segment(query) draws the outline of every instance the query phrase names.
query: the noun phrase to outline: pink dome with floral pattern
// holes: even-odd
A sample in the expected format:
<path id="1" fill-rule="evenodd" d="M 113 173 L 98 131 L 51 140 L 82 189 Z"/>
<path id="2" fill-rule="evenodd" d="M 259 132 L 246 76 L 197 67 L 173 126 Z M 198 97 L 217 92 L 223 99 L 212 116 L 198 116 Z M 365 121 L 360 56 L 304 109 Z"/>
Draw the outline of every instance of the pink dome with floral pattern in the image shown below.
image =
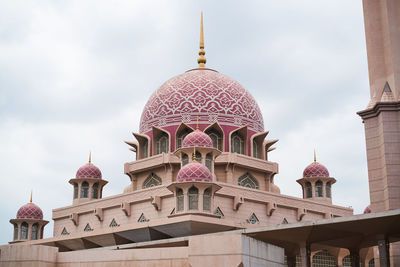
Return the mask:
<path id="1" fill-rule="evenodd" d="M 199 130 L 197 130 L 187 135 L 184 139 L 182 143 L 182 147 L 186 148 L 187 147 L 213 147 L 213 143 L 211 138 L 205 133 Z"/>
<path id="2" fill-rule="evenodd" d="M 91 178 L 102 179 L 102 174 L 99 168 L 92 164 L 92 163 L 88 163 L 83 166 L 79 168 L 76 174 L 76 178 Z"/>
<path id="3" fill-rule="evenodd" d="M 17 213 L 17 219 L 33 219 L 42 220 L 43 218 L 43 213 L 41 209 L 36 205 L 33 203 L 30 203 L 26 204 L 19 209 Z"/>
<path id="4" fill-rule="evenodd" d="M 303 177 L 329 177 L 329 172 L 327 168 L 323 165 L 315 161 L 314 162 L 307 166 L 303 172 Z"/>
<path id="5" fill-rule="evenodd" d="M 151 131 L 153 126 L 163 128 L 174 125 L 178 126 L 182 123 L 194 123 L 198 119 L 199 124 L 212 124 L 217 122 L 221 125 L 226 125 L 238 127 L 246 126 L 251 130 L 257 132 L 262 132 L 264 128 L 263 118 L 259 107 L 256 101 L 245 88 L 236 81 L 231 78 L 216 71 L 206 68 L 200 68 L 191 70 L 172 78 L 164 83 L 160 88 L 153 93 L 144 108 L 141 116 L 139 133 L 146 133 Z"/>
<path id="6" fill-rule="evenodd" d="M 212 175 L 208 168 L 202 164 L 197 162 L 193 162 L 188 164 L 181 168 L 179 172 L 178 171 L 177 180 L 179 182 L 212 182 Z"/>

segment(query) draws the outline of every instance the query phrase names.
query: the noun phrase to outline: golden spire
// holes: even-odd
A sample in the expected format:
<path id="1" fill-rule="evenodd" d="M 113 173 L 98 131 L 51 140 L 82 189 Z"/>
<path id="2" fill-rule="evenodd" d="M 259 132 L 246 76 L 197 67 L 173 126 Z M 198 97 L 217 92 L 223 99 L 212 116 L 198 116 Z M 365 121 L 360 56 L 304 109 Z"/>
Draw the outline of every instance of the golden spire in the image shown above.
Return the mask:
<path id="1" fill-rule="evenodd" d="M 91 152 L 90 150 L 89 157 L 89 161 L 88 161 L 90 165 L 91 163 Z"/>
<path id="2" fill-rule="evenodd" d="M 30 199 L 30 203 L 32 203 L 32 191 L 31 189 Z"/>
<path id="3" fill-rule="evenodd" d="M 314 148 L 314 162 L 316 162 L 316 153 Z"/>
<path id="4" fill-rule="evenodd" d="M 193 151 L 193 160 L 192 158 L 193 162 L 197 162 L 196 155 L 196 151 L 194 146 Z"/>
<path id="5" fill-rule="evenodd" d="M 205 55 L 204 46 L 204 41 L 203 24 L 203 12 L 201 12 L 201 21 L 200 38 L 200 45 L 199 56 L 197 60 L 198 64 L 199 64 L 199 68 L 203 68 L 205 67 L 206 59 L 204 55 Z"/>

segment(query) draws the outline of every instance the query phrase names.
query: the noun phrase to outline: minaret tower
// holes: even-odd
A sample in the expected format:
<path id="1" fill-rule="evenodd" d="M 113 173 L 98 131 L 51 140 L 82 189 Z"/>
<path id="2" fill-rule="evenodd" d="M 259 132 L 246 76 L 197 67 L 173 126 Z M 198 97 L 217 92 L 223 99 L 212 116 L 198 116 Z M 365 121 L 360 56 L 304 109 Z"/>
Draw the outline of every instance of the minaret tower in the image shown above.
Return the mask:
<path id="1" fill-rule="evenodd" d="M 365 129 L 369 184 L 371 207 L 372 212 L 396 209 L 400 209 L 400 80 L 400 0 L 363 0 L 364 18 L 366 37 L 370 90 L 371 99 L 366 109 L 357 113 L 362 117 Z M 391 266 L 400 266 L 400 243 L 393 243 L 391 247 Z M 382 240 L 379 246 L 379 251 L 381 255 L 380 265 L 389 263 L 381 260 L 387 252 L 387 240 Z"/>
<path id="2" fill-rule="evenodd" d="M 24 205 L 18 210 L 17 215 L 15 219 L 11 219 L 10 222 L 14 227 L 13 237 L 13 241 L 8 243 L 13 243 L 32 240 L 42 239 L 45 225 L 49 222 L 43 219 L 43 213 L 41 209 L 36 205 L 32 201 L 32 193 L 31 191 L 30 202 Z"/>
<path id="3" fill-rule="evenodd" d="M 99 168 L 92 164 L 91 159 L 91 152 L 89 155 L 89 159 L 88 163 L 78 169 L 77 173 L 75 178 L 70 179 L 69 182 L 74 187 L 73 194 L 73 205 L 97 199 L 102 198 L 102 190 L 104 186 L 109 182 L 103 179 L 102 178 L 102 174 Z"/>

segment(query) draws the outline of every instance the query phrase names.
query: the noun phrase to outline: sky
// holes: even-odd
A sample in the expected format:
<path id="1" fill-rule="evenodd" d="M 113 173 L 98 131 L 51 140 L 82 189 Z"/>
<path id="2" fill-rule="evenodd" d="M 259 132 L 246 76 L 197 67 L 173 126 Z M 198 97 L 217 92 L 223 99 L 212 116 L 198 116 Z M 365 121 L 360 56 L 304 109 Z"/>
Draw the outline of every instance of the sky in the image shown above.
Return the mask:
<path id="1" fill-rule="evenodd" d="M 29 194 L 33 190 L 33 202 L 41 207 L 45 219 L 50 221 L 45 230 L 45 237 L 51 237 L 53 230 L 51 219 L 52 209 L 72 205 L 72 187 L 68 182 L 75 174 L 79 167 L 87 163 L 90 150 L 93 163 L 101 169 L 104 179 L 109 181 L 103 192 L 104 197 L 122 193 L 124 187 L 131 182 L 123 172 L 123 163 L 135 160 L 135 155 L 123 141 L 134 140 L 131 132 L 138 132 L 141 111 L 150 95 L 166 80 L 195 67 L 198 52 L 200 12 L 204 11 L 204 29 L 207 66 L 233 78 L 242 84 L 257 100 L 263 114 L 265 129 L 270 131 L 268 139 L 279 139 L 275 150 L 268 155 L 270 160 L 279 163 L 279 173 L 274 179 L 283 194 L 302 197 L 300 185 L 296 183 L 306 166 L 313 161 L 313 149 L 317 154 L 317 161 L 325 165 L 337 181 L 332 188 L 333 204 L 354 208 L 354 214 L 361 213 L 369 203 L 369 196 L 364 129 L 361 119 L 355 112 L 365 109 L 369 101 L 369 86 L 362 7 L 361 0 L 350 0 L 211 1 L 102 1 L 12 1 L 0 0 L 0 202 L 0 245 L 11 241 L 13 229 L 8 219 L 15 218 L 18 209 L 29 201 Z"/>

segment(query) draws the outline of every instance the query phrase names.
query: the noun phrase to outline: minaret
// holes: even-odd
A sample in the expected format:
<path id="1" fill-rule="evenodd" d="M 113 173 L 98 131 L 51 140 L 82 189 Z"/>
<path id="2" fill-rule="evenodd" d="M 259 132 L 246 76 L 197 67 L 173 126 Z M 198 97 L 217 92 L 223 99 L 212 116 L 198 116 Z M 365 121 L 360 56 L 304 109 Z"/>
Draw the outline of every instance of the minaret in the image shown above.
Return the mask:
<path id="1" fill-rule="evenodd" d="M 400 111 L 400 19 L 400 8 L 398 0 L 363 0 L 367 50 L 371 101 L 366 109 L 357 113 L 362 117 L 365 128 L 367 150 L 368 170 L 371 205 L 372 212 L 400 208 Z"/>
<path id="2" fill-rule="evenodd" d="M 74 187 L 73 192 L 73 205 L 74 205 L 92 200 L 98 199 L 102 198 L 102 190 L 104 186 L 108 183 L 106 180 L 102 179 L 102 174 L 99 168 L 92 164 L 91 153 L 89 155 L 89 159 L 88 163 L 79 168 L 76 174 L 75 178 L 70 179 L 69 182 Z"/>
<path id="3" fill-rule="evenodd" d="M 13 241 L 8 243 L 13 243 L 26 241 L 33 240 L 42 239 L 45 225 L 49 222 L 43 219 L 43 213 L 41 209 L 36 205 L 32 201 L 32 190 L 31 192 L 30 199 L 29 203 L 22 206 L 18 211 L 15 219 L 11 219 L 10 222 L 14 227 L 13 237 Z"/>
<path id="4" fill-rule="evenodd" d="M 396 209 L 400 209 L 400 80 L 400 4 L 398 0 L 363 0 L 364 18 L 366 37 L 370 90 L 371 99 L 366 109 L 357 113 L 362 117 L 365 129 L 368 171 L 370 198 L 372 212 Z M 391 244 L 390 255 L 391 266 L 400 266 L 400 242 Z M 378 246 L 381 255 L 388 255 L 388 241 L 383 237 Z M 380 265 L 389 266 L 384 256 L 380 258 Z"/>

